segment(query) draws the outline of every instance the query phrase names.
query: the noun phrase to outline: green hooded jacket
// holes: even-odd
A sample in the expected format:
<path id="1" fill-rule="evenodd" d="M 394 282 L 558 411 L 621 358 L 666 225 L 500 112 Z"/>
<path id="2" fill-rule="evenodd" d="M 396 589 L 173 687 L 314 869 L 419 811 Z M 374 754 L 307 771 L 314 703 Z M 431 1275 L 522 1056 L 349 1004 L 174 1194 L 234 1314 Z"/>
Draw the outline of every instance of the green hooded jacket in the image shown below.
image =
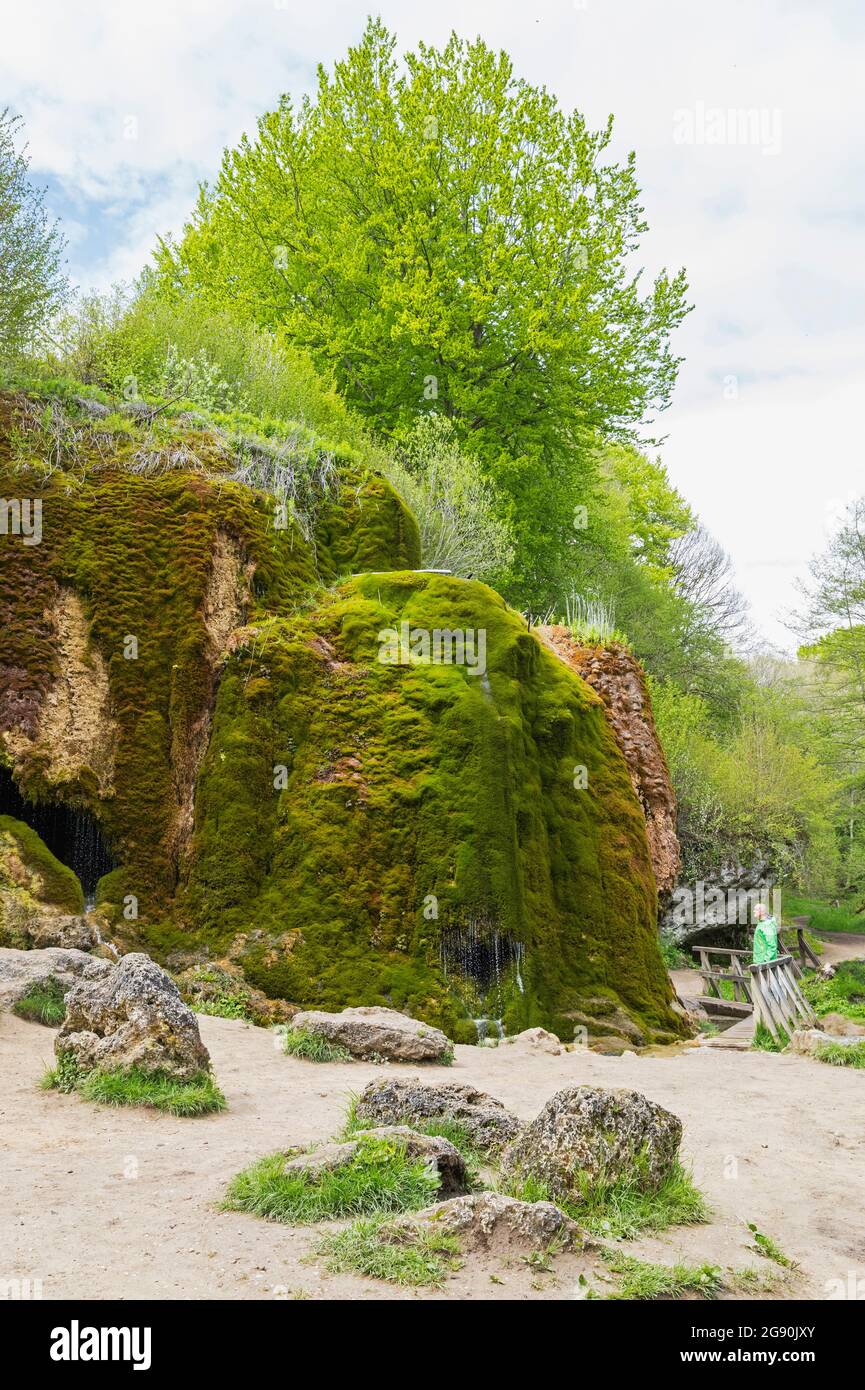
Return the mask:
<path id="1" fill-rule="evenodd" d="M 753 945 L 753 963 L 758 964 L 763 963 L 777 959 L 779 955 L 778 932 L 778 924 L 774 916 L 769 917 L 758 922 L 755 929 Z"/>

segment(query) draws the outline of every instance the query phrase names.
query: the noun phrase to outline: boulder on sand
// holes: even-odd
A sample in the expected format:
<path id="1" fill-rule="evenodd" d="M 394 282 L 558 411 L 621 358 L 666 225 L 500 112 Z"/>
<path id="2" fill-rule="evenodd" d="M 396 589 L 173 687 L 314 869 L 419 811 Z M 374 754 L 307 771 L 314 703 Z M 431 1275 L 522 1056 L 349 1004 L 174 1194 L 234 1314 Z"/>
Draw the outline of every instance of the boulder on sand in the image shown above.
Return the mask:
<path id="1" fill-rule="evenodd" d="M 682 1135 L 681 1120 L 637 1091 L 578 1086 L 565 1088 L 556 1093 L 536 1117 L 506 1149 L 502 1158 L 502 1172 L 517 1179 L 531 1175 L 545 1183 L 553 1200 L 581 1201 L 581 1183 L 632 1178 L 642 1190 L 656 1190 L 669 1174 L 677 1158 Z"/>
<path id="2" fill-rule="evenodd" d="M 313 1176 L 345 1166 L 355 1157 L 362 1139 L 369 1138 L 397 1142 L 408 1158 L 422 1161 L 437 1173 L 441 1195 L 449 1197 L 466 1192 L 467 1178 L 465 1160 L 456 1146 L 443 1137 L 425 1135 L 405 1126 L 383 1127 L 357 1132 L 347 1141 L 324 1144 L 308 1153 L 300 1155 L 287 1161 L 284 1168 L 285 1175 L 305 1173 Z"/>
<path id="3" fill-rule="evenodd" d="M 402 1124 L 423 1124 L 430 1121 L 449 1121 L 457 1124 L 465 1130 L 474 1146 L 480 1150 L 497 1149 L 515 1138 L 521 1127 L 521 1122 L 501 1102 L 469 1085 L 456 1083 L 425 1084 L 415 1078 L 388 1078 L 375 1079 L 366 1086 L 356 1105 L 356 1116 L 361 1123 L 373 1125 Z"/>
<path id="4" fill-rule="evenodd" d="M 408 1213 L 395 1219 L 395 1227 L 428 1228 L 458 1237 L 463 1250 L 499 1250 L 513 1248 L 532 1251 L 548 1249 L 554 1242 L 562 1248 L 582 1249 L 591 1243 L 578 1226 L 550 1201 L 530 1203 L 494 1192 L 481 1192 L 455 1198 L 416 1213 Z"/>
<path id="5" fill-rule="evenodd" d="M 370 1059 L 382 1058 L 411 1062 L 448 1062 L 452 1054 L 452 1044 L 443 1032 L 397 1011 L 377 1006 L 349 1007 L 338 1013 L 307 1011 L 296 1014 L 291 1022 L 292 1029 L 317 1034 L 331 1042 L 345 1047 L 354 1057 Z"/>
<path id="6" fill-rule="evenodd" d="M 54 948 L 26 949 L 0 948 L 0 1010 L 10 1009 L 35 986 L 56 982 L 65 994 L 81 980 L 98 980 L 109 974 L 114 967 L 110 962 L 96 958 L 80 950 Z"/>
<path id="7" fill-rule="evenodd" d="M 201 1039 L 195 1015 L 183 1001 L 173 980 L 145 954 L 133 953 L 124 956 L 105 976 L 79 982 L 67 995 L 65 1020 L 54 1042 L 58 1058 L 71 1054 L 81 1072 L 138 1069 L 147 1072 L 159 1072 L 183 1082 L 210 1068 L 210 1057 Z"/>

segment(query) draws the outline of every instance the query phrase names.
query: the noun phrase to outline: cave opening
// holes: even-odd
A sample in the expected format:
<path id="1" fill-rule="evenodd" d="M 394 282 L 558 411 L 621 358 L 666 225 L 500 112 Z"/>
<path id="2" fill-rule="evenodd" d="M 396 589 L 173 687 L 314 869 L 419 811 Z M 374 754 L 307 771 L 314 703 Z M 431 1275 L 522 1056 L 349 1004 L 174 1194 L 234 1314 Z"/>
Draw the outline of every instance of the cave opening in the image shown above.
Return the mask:
<path id="1" fill-rule="evenodd" d="M 88 811 L 56 803 L 27 801 L 21 794 L 8 769 L 0 767 L 0 815 L 7 815 L 27 824 L 37 833 L 54 856 L 72 870 L 81 882 L 87 906 L 93 906 L 97 884 L 101 877 L 117 866 L 107 846 L 97 819 Z"/>

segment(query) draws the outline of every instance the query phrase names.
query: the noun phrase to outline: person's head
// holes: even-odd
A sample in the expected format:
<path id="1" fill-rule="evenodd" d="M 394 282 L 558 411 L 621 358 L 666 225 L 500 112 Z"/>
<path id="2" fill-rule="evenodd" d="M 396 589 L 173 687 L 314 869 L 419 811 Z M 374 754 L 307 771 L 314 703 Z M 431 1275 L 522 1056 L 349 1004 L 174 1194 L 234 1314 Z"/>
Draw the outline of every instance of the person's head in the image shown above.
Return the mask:
<path id="1" fill-rule="evenodd" d="M 762 902 L 755 905 L 753 913 L 753 918 L 755 922 L 760 922 L 766 919 L 769 915 L 766 907 Z"/>

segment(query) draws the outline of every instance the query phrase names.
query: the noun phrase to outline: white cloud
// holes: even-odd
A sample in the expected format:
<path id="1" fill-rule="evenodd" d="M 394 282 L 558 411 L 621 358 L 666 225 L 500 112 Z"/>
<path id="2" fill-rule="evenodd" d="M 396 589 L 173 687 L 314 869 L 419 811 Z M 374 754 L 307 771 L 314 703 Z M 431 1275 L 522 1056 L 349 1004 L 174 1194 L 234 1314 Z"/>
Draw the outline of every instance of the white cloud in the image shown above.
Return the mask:
<path id="1" fill-rule="evenodd" d="M 792 601 L 792 576 L 825 541 L 823 519 L 832 501 L 862 487 L 857 379 L 862 374 L 865 272 L 860 249 L 865 210 L 861 130 L 865 121 L 865 24 L 853 4 L 739 0 L 708 9 L 689 0 L 549 0 L 534 6 L 508 0 L 441 0 L 435 7 L 384 0 L 374 6 L 407 47 L 421 38 L 440 43 L 452 28 L 509 50 L 520 73 L 547 86 L 596 125 L 616 114 L 615 153 L 636 149 L 650 232 L 642 248 L 649 272 L 686 265 L 696 306 L 676 344 L 687 357 L 675 403 L 662 422 L 670 437 L 663 451 L 672 475 L 731 553 L 762 628 L 776 641 L 785 639 L 774 612 Z M 298 95 L 312 87 L 316 63 L 331 64 L 364 28 L 367 0 L 252 0 L 151 0 L 147 6 L 119 6 L 106 0 L 71 7 L 66 0 L 29 0 L 28 6 L 5 7 L 0 90 L 25 117 L 35 169 L 57 181 L 78 223 L 90 222 L 90 237 L 76 225 L 70 254 L 79 279 L 104 284 L 137 274 L 158 234 L 179 227 L 193 203 L 197 179 L 214 175 L 223 146 L 234 143 L 285 90 Z M 706 126 L 714 109 L 762 112 L 770 143 L 681 144 L 675 141 L 676 113 L 687 109 Z M 738 400 L 724 399 L 724 378 L 738 378 Z M 95 265 L 93 247 L 110 247 Z"/>

